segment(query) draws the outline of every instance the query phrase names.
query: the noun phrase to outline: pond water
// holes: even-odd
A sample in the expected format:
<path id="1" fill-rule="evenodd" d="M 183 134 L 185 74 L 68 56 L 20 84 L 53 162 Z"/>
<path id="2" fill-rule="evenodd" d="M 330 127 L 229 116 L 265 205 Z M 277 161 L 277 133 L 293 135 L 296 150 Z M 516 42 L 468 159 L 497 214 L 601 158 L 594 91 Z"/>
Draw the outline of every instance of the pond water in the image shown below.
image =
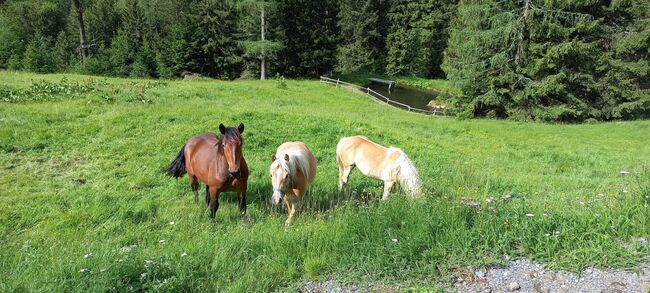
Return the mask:
<path id="1" fill-rule="evenodd" d="M 394 84 L 389 95 L 388 90 L 388 85 L 372 82 L 365 86 L 395 101 L 406 104 L 412 107 L 422 109 L 427 109 L 427 104 L 438 96 L 438 93 L 428 90 L 405 85 Z"/>

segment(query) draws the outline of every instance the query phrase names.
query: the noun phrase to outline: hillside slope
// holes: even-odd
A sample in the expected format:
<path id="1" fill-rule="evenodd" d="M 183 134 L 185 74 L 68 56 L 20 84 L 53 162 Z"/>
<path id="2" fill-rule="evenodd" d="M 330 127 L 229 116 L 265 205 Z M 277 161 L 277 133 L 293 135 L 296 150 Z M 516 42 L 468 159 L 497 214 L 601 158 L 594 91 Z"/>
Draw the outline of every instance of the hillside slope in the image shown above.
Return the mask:
<path id="1" fill-rule="evenodd" d="M 463 121 L 412 114 L 377 103 L 367 97 L 313 81 L 287 81 L 287 89 L 279 88 L 276 81 L 159 81 L 0 72 L 0 99 L 14 102 L 0 102 L 0 247 L 0 291 L 30 290 L 69 291 L 181 290 L 257 292 L 288 289 L 302 281 L 332 277 L 353 282 L 372 281 L 428 288 L 448 277 L 456 267 L 501 264 L 507 259 L 526 257 L 556 268 L 578 270 L 586 266 L 634 268 L 650 251 L 633 239 L 649 236 L 650 156 L 650 121 L 623 122 L 589 125 L 552 125 L 484 120 Z M 248 215 L 242 220 L 238 215 L 235 194 L 222 195 L 216 224 L 211 224 L 203 204 L 195 205 L 186 179 L 167 178 L 162 172 L 188 138 L 204 131 L 216 131 L 221 122 L 227 125 L 246 124 L 244 154 L 251 168 Z M 403 148 L 418 168 L 428 193 L 425 199 L 411 203 L 398 191 L 386 202 L 379 202 L 382 185 L 353 171 L 350 181 L 351 195 L 338 196 L 335 147 L 340 137 L 362 133 L 378 143 Z M 318 174 L 293 226 L 285 228 L 286 211 L 269 203 L 271 194 L 268 166 L 275 147 L 287 140 L 302 140 L 310 147 L 319 162 Z M 480 208 L 460 204 L 461 199 L 480 202 Z"/>

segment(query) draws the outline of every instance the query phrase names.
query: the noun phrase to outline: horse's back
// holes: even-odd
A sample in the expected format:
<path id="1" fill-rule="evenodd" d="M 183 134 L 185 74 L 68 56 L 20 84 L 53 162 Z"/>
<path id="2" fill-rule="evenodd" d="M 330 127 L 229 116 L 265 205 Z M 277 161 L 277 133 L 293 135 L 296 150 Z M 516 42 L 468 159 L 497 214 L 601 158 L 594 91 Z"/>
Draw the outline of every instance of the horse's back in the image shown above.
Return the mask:
<path id="1" fill-rule="evenodd" d="M 344 157 L 352 158 L 363 157 L 372 157 L 376 158 L 383 157 L 386 153 L 388 149 L 368 139 L 367 137 L 358 135 L 360 136 L 342 137 L 337 146 L 337 155 Z"/>
<path id="2" fill-rule="evenodd" d="M 337 156 L 339 163 L 345 166 L 354 165 L 364 174 L 374 178 L 381 179 L 385 177 L 385 172 L 389 169 L 396 158 L 397 153 L 390 151 L 391 149 L 387 148 L 376 143 L 363 136 L 352 136 L 342 138 L 337 146 Z"/>
<path id="3" fill-rule="evenodd" d="M 195 136 L 189 139 L 185 146 L 186 166 L 189 174 L 205 173 L 209 169 L 210 165 L 216 154 L 214 148 L 218 140 L 216 134 L 207 132 Z"/>

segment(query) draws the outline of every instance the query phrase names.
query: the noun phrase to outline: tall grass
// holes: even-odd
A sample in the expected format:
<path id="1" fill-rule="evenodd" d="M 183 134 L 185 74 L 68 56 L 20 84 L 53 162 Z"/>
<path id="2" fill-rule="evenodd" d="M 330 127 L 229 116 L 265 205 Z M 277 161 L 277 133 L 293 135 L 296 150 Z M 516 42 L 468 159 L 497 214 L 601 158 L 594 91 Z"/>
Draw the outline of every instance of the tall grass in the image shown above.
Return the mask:
<path id="1" fill-rule="evenodd" d="M 379 104 L 365 97 L 313 81 L 286 80 L 286 88 L 278 88 L 275 81 L 174 81 L 158 83 L 145 80 L 109 79 L 72 75 L 38 75 L 0 71 L 0 84 L 13 93 L 22 93 L 24 98 L 0 104 L 0 291 L 228 291 L 241 292 L 282 291 L 298 287 L 303 281 L 333 278 L 346 282 L 396 285 L 402 288 L 430 288 L 450 277 L 457 268 L 488 266 L 524 256 L 549 266 L 576 271 L 586 266 L 635 268 L 650 251 L 636 238 L 649 237 L 650 155 L 650 123 L 646 121 L 605 123 L 590 125 L 552 125 L 482 120 L 460 121 L 413 114 Z M 211 224 L 204 204 L 195 205 L 186 179 L 177 180 L 164 176 L 163 170 L 188 138 L 203 131 L 215 131 L 220 122 L 230 125 L 246 123 L 244 154 L 251 168 L 248 216 L 239 217 L 235 194 L 223 194 L 216 224 Z M 363 134 L 382 144 L 401 147 L 417 166 L 427 190 L 425 198 L 411 203 L 400 190 L 386 202 L 380 202 L 382 184 L 353 171 L 350 181 L 351 194 L 338 195 L 335 145 L 341 136 Z M 287 140 L 303 140 L 319 161 L 317 178 L 306 196 L 294 225 L 285 228 L 286 210 L 270 204 L 271 188 L 268 172 L 270 157 L 278 145 Z M 28 93 L 35 83 L 57 85 L 93 83 L 93 90 L 68 94 L 56 90 L 45 99 L 31 99 Z M 460 200 L 480 202 L 478 207 L 461 205 Z"/>

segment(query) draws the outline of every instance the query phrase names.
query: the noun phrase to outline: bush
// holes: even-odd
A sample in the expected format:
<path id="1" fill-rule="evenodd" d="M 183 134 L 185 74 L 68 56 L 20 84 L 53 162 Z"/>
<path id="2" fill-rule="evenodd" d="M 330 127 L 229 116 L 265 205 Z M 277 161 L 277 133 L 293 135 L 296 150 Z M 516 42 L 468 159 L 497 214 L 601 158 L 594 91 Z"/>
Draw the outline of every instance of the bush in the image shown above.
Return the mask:
<path id="1" fill-rule="evenodd" d="M 20 55 L 17 52 L 16 54 L 12 54 L 10 58 L 7 61 L 7 68 L 11 70 L 19 70 L 22 68 L 21 59 Z"/>
<path id="2" fill-rule="evenodd" d="M 281 89 L 285 89 L 287 88 L 287 84 L 284 77 L 278 74 L 276 76 L 276 87 Z"/>

